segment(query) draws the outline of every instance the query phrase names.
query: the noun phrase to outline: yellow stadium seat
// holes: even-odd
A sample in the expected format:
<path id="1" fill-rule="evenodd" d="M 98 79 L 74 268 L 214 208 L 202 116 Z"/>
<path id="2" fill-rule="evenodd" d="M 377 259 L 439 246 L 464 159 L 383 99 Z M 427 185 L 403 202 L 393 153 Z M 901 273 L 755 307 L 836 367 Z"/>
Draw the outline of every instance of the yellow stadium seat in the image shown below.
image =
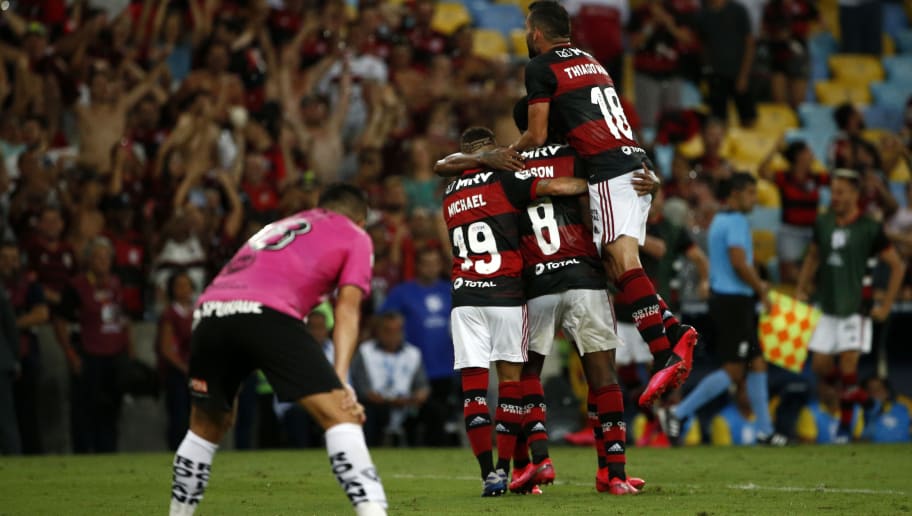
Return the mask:
<path id="1" fill-rule="evenodd" d="M 896 45 L 893 39 L 888 33 L 884 32 L 882 40 L 883 56 L 892 56 L 896 54 Z"/>
<path id="2" fill-rule="evenodd" d="M 521 29 L 515 29 L 510 32 L 510 37 L 513 55 L 522 56 L 528 56 L 526 37 L 525 36 L 525 31 Z"/>
<path id="3" fill-rule="evenodd" d="M 757 129 L 773 131 L 781 133 L 788 129 L 799 127 L 799 122 L 794 110 L 784 103 L 760 103 L 757 107 L 758 118 L 755 126 Z"/>
<path id="4" fill-rule="evenodd" d="M 777 255 L 776 234 L 768 230 L 757 230 L 752 232 L 753 247 L 755 264 L 763 265 L 768 265 Z"/>
<path id="5" fill-rule="evenodd" d="M 820 14 L 820 19 L 825 28 L 838 40 L 840 39 L 841 35 L 840 31 L 841 27 L 839 21 L 839 10 L 837 0 L 821 0 L 818 5 L 818 9 Z"/>
<path id="6" fill-rule="evenodd" d="M 782 133 L 758 129 L 751 129 L 731 128 L 728 135 L 731 142 L 731 160 L 743 165 L 748 170 L 755 172 L 759 164 L 773 151 L 780 139 Z"/>
<path id="7" fill-rule="evenodd" d="M 867 84 L 853 84 L 835 81 L 820 81 L 815 84 L 815 92 L 817 99 L 821 104 L 833 106 L 846 102 L 866 105 L 871 103 L 871 95 L 870 90 Z"/>
<path id="8" fill-rule="evenodd" d="M 865 55 L 847 54 L 836 54 L 829 57 L 829 65 L 835 80 L 845 83 L 868 85 L 873 82 L 883 81 L 884 75 L 884 71 L 879 58 Z"/>
<path id="9" fill-rule="evenodd" d="M 436 7 L 431 24 L 433 29 L 446 35 L 451 35 L 458 29 L 464 25 L 471 24 L 472 20 L 471 16 L 466 7 L 461 3 L 438 3 Z"/>
<path id="10" fill-rule="evenodd" d="M 506 60 L 508 56 L 508 45 L 506 40 L 500 32 L 495 30 L 479 29 L 475 29 L 473 36 L 473 50 L 476 55 L 489 59 L 496 60 Z"/>
<path id="11" fill-rule="evenodd" d="M 879 147 L 883 138 L 890 135 L 890 131 L 882 129 L 864 129 L 862 132 L 862 136 L 863 138 L 877 147 Z"/>
<path id="12" fill-rule="evenodd" d="M 684 158 L 689 160 L 694 159 L 702 155 L 704 151 L 702 140 L 699 135 L 696 135 L 687 141 L 679 144 L 677 147 L 677 152 L 681 154 Z"/>
<path id="13" fill-rule="evenodd" d="M 759 206 L 770 208 L 781 208 L 781 198 L 777 187 L 773 182 L 763 179 L 758 179 L 757 188 L 757 193 L 758 195 L 757 202 Z"/>

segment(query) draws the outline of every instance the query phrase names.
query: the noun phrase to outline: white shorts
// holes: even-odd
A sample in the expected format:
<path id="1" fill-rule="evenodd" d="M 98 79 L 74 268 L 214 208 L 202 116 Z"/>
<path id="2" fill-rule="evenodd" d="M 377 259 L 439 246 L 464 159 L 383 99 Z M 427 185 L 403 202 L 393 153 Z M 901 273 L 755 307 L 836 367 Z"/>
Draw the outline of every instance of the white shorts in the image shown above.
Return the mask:
<path id="1" fill-rule="evenodd" d="M 592 216 L 593 231 L 593 240 L 600 253 L 604 244 L 613 242 L 623 235 L 630 236 L 637 239 L 640 245 L 645 243 L 647 220 L 652 199 L 651 195 L 639 196 L 633 187 L 632 179 L 634 172 L 630 172 L 621 176 L 594 184 L 589 184 L 589 199 Z"/>
<path id="2" fill-rule="evenodd" d="M 473 307 L 465 306 L 455 307 L 451 313 L 451 324 L 455 355 L 454 369 L 458 370 L 471 367 L 488 368 L 493 361 L 502 361 L 520 363 L 527 362 L 528 338 L 528 324 L 527 307 L 524 305 L 507 307 Z"/>
<path id="3" fill-rule="evenodd" d="M 641 335 L 633 323 L 619 322 L 617 325 L 617 333 L 624 345 L 617 349 L 615 360 L 617 365 L 622 366 L 633 364 L 647 364 L 654 360 L 647 343 L 643 340 Z"/>
<path id="4" fill-rule="evenodd" d="M 870 353 L 872 345 L 872 323 L 870 319 L 857 314 L 845 317 L 839 317 L 823 313 L 809 343 L 809 350 L 817 353 L 833 355 L 848 351 L 859 351 L 863 353 Z"/>
<path id="5" fill-rule="evenodd" d="M 556 330 L 560 327 L 573 339 L 580 353 L 584 354 L 615 349 L 622 344 L 615 332 L 614 316 L 606 290 L 574 289 L 558 294 L 551 294 L 537 297 L 527 301 L 529 309 L 530 351 L 548 357 L 553 346 Z"/>

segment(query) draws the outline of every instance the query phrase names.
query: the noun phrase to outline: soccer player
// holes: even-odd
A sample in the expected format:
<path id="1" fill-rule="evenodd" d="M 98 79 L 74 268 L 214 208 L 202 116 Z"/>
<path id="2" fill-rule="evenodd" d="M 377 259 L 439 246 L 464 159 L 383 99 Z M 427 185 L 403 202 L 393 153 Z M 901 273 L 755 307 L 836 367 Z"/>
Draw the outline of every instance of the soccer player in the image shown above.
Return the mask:
<path id="1" fill-rule="evenodd" d="M 298 401 L 325 431 L 325 440 L 332 471 L 359 515 L 385 515 L 386 502 L 384 490 L 368 451 L 362 427 L 364 412 L 346 381 L 358 333 L 361 300 L 370 290 L 372 243 L 363 227 L 367 214 L 367 202 L 362 192 L 353 186 L 342 184 L 328 187 L 321 196 L 317 209 L 304 211 L 270 224 L 251 237 L 203 293 L 195 311 L 189 370 L 192 406 L 190 427 L 174 458 L 170 515 L 191 515 L 199 504 L 209 481 L 213 457 L 221 440 L 232 424 L 232 410 L 240 384 L 255 368 L 263 371 L 281 401 Z M 332 367 L 318 344 L 307 331 L 302 319 L 326 296 L 337 289 L 332 340 L 336 348 Z"/>
<path id="2" fill-rule="evenodd" d="M 528 128 L 511 147 L 519 152 L 543 145 L 547 141 L 549 129 L 564 137 L 580 156 L 588 173 L 590 206 L 593 223 L 593 237 L 610 278 L 614 280 L 619 292 L 617 300 L 632 306 L 637 328 L 654 357 L 654 374 L 639 400 L 641 405 L 649 406 L 665 391 L 683 383 L 691 369 L 693 349 L 699 336 L 692 327 L 680 324 L 658 295 L 639 262 L 639 246 L 645 242 L 645 225 L 652 197 L 639 197 L 632 184 L 633 173 L 641 169 L 646 158 L 645 152 L 636 141 L 612 81 L 603 67 L 591 55 L 571 45 L 569 14 L 555 1 L 539 1 L 532 4 L 526 22 L 526 37 L 531 60 L 526 67 L 525 83 L 528 94 Z"/>
<path id="3" fill-rule="evenodd" d="M 796 296 L 801 300 L 808 300 L 814 288 L 823 314 L 809 344 L 809 349 L 813 351 L 812 368 L 817 376 L 833 385 L 842 380 L 842 409 L 840 421 L 840 434 L 843 439 L 849 438 L 854 403 L 866 401 L 866 394 L 858 388 L 857 367 L 861 354 L 870 352 L 872 341 L 872 319 L 879 322 L 886 320 L 902 283 L 904 268 L 901 258 L 884 233 L 883 225 L 862 214 L 859 208 L 860 177 L 855 171 L 839 169 L 833 173 L 831 184 L 831 202 L 829 211 L 819 216 L 814 227 L 814 235 L 802 265 Z M 874 307 L 871 293 L 871 265 L 878 257 L 890 268 L 890 276 L 882 301 Z"/>
<path id="4" fill-rule="evenodd" d="M 720 185 L 719 196 L 725 200 L 726 208 L 714 216 L 708 235 L 711 295 L 709 305 L 716 329 L 716 351 L 723 364 L 721 368 L 709 374 L 678 404 L 670 408 L 656 409 L 656 415 L 672 443 L 679 442 L 683 428 L 683 421 L 694 415 L 699 408 L 728 390 L 731 385 L 739 385 L 746 379 L 747 395 L 756 418 L 757 443 L 781 446 L 787 444 L 787 437 L 774 432 L 768 406 L 767 366 L 758 343 L 757 330 L 756 297 L 761 298 L 765 311 L 769 310 L 768 286 L 760 277 L 753 265 L 753 245 L 748 215 L 756 204 L 757 194 L 756 178 L 746 173 L 734 173 L 730 179 Z"/>
<path id="5" fill-rule="evenodd" d="M 528 333 L 527 310 L 522 280 L 523 264 L 521 253 L 520 213 L 539 197 L 552 195 L 575 196 L 586 192 L 586 181 L 570 177 L 539 178 L 526 171 L 504 173 L 485 168 L 464 171 L 446 187 L 443 208 L 454 256 L 452 275 L 453 308 L 451 318 L 455 355 L 454 367 L 461 372 L 466 430 L 474 453 L 479 463 L 483 482 L 483 496 L 498 496 L 505 493 L 507 476 L 524 416 L 521 374 L 523 363 L 527 361 Z M 461 137 L 461 150 L 463 154 L 484 153 L 495 149 L 493 132 L 486 128 L 475 127 L 466 130 Z M 488 368 L 491 361 L 496 362 L 499 384 L 495 423 L 498 459 L 494 465 L 491 449 L 491 425 L 486 396 L 489 378 Z M 536 444 L 539 462 L 533 477 L 540 483 L 553 482 L 554 468 Z M 542 432 L 534 431 L 533 443 L 544 431 L 542 411 Z M 536 398 L 542 398 L 540 387 Z"/>
<path id="6" fill-rule="evenodd" d="M 543 197 L 530 204 L 520 215 L 520 242 L 525 293 L 528 301 L 530 339 L 528 361 L 523 367 L 521 379 L 523 414 L 522 434 L 519 438 L 514 460 L 515 471 L 509 487 L 512 492 L 534 492 L 537 485 L 546 481 L 554 469 L 548 457 L 544 399 L 540 376 L 545 357 L 551 352 L 556 326 L 563 327 L 574 340 L 581 354 L 589 387 L 590 423 L 598 441 L 599 469 L 596 482 L 597 489 L 615 494 L 634 494 L 645 483 L 640 479 L 627 477 L 625 471 L 626 426 L 623 420 L 623 401 L 614 366 L 614 351 L 621 343 L 615 334 L 609 299 L 605 290 L 606 278 L 596 250 L 591 240 L 580 198 L 562 197 Z M 540 178 L 585 177 L 573 149 L 566 145 L 554 144 L 527 151 L 522 172 Z M 487 148 L 475 154 L 455 154 L 437 162 L 435 173 L 449 175 L 471 168 L 484 167 Z M 527 105 L 523 98 L 514 108 L 514 119 L 520 131 L 527 127 Z M 644 174 L 637 185 L 644 195 L 658 186 L 651 175 Z M 530 463 L 526 441 L 533 451 Z M 517 164 L 509 161 L 505 166 Z"/>

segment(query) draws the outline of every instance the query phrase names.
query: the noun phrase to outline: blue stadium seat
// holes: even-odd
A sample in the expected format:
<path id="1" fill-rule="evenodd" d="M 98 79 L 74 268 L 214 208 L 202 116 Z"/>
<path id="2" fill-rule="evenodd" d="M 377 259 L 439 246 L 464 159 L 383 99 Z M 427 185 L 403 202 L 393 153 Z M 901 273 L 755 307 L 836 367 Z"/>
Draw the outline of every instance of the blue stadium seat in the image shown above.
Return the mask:
<path id="1" fill-rule="evenodd" d="M 799 117 L 803 126 L 812 130 L 817 129 L 834 130 L 836 129 L 831 107 L 815 103 L 806 103 L 801 104 L 798 109 Z"/>
<path id="2" fill-rule="evenodd" d="M 654 146 L 653 152 L 654 152 L 655 163 L 662 177 L 667 180 L 671 178 L 672 174 L 672 165 L 674 153 L 674 145 L 662 145 L 658 144 Z"/>
<path id="3" fill-rule="evenodd" d="M 887 75 L 887 81 L 895 83 L 903 83 L 907 84 L 912 83 L 912 55 L 897 55 L 882 58 L 882 63 Z"/>
<path id="4" fill-rule="evenodd" d="M 773 232 L 777 232 L 781 224 L 781 208 L 764 207 L 756 206 L 750 216 L 751 228 L 755 230 L 768 230 Z"/>
<path id="5" fill-rule="evenodd" d="M 907 183 L 895 181 L 891 181 L 889 184 L 890 191 L 899 204 L 901 208 L 907 207 L 907 203 L 906 188 Z"/>
<path id="6" fill-rule="evenodd" d="M 785 137 L 786 142 L 791 142 L 800 140 L 806 142 L 811 149 L 815 157 L 822 162 L 826 163 L 830 145 L 837 132 L 835 128 L 803 128 L 801 129 L 795 129 L 787 131 Z"/>
<path id="7" fill-rule="evenodd" d="M 829 69 L 828 60 L 830 55 L 838 52 L 838 44 L 833 36 L 827 32 L 819 32 L 809 40 L 810 70 L 811 82 L 829 78 Z"/>
<path id="8" fill-rule="evenodd" d="M 891 131 L 899 131 L 903 123 L 903 113 L 901 110 L 891 106 L 886 106 L 877 104 L 867 107 L 864 112 L 864 118 L 867 128 L 884 129 Z"/>
<path id="9" fill-rule="evenodd" d="M 912 53 L 912 29 L 908 29 L 897 32 L 899 33 L 893 35 L 897 47 L 902 54 L 908 54 Z"/>
<path id="10" fill-rule="evenodd" d="M 901 109 L 909 99 L 912 92 L 908 84 L 896 83 L 892 82 L 884 82 L 872 83 L 870 87 L 873 99 L 875 104 L 896 109 Z"/>
<path id="11" fill-rule="evenodd" d="M 480 15 L 473 14 L 473 18 L 479 28 L 494 30 L 501 32 L 508 39 L 512 30 L 524 28 L 525 18 L 521 9 L 516 4 L 493 4 L 486 7 Z"/>
<path id="12" fill-rule="evenodd" d="M 698 107 L 703 104 L 703 100 L 702 95 L 698 87 L 690 81 L 683 81 L 682 83 L 680 95 L 681 107 L 684 109 L 690 109 Z"/>
<path id="13" fill-rule="evenodd" d="M 485 14 L 492 4 L 487 0 L 459 0 L 468 10 L 473 20 L 480 20 Z"/>
<path id="14" fill-rule="evenodd" d="M 903 31 L 909 28 L 907 16 L 901 3 L 882 2 L 883 31 L 887 33 L 894 38 Z"/>

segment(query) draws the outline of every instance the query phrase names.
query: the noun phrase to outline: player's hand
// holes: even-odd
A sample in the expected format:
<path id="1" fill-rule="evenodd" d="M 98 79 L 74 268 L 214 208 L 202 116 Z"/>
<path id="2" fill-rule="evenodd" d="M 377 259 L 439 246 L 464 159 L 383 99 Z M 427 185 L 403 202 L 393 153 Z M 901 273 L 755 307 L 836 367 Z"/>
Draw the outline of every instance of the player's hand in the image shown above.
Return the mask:
<path id="1" fill-rule="evenodd" d="M 634 172 L 632 182 L 634 190 L 637 192 L 638 196 L 653 195 L 658 191 L 661 185 L 661 180 L 650 170 L 649 170 L 644 166 L 641 171 Z"/>
<path id="2" fill-rule="evenodd" d="M 504 147 L 485 152 L 481 155 L 480 160 L 485 167 L 496 170 L 500 170 L 514 172 L 522 170 L 525 166 L 521 154 L 508 147 Z"/>
<path id="3" fill-rule="evenodd" d="M 81 375 L 82 369 L 82 361 L 80 356 L 74 351 L 70 350 L 66 355 L 67 362 L 70 370 L 73 374 L 77 376 Z"/>
<path id="4" fill-rule="evenodd" d="M 358 402 L 356 394 L 352 386 L 347 383 L 343 383 L 345 391 L 345 395 L 342 401 L 342 409 L 356 418 L 362 425 L 366 419 L 363 405 Z"/>
<path id="5" fill-rule="evenodd" d="M 769 289 L 768 285 L 764 282 L 760 294 L 760 299 L 763 306 L 763 313 L 767 314 L 771 314 L 772 310 L 772 303 L 769 294 Z"/>
<path id="6" fill-rule="evenodd" d="M 890 312 L 885 306 L 881 305 L 877 305 L 870 311 L 870 316 L 874 321 L 878 322 L 882 322 L 886 320 L 889 316 Z"/>

